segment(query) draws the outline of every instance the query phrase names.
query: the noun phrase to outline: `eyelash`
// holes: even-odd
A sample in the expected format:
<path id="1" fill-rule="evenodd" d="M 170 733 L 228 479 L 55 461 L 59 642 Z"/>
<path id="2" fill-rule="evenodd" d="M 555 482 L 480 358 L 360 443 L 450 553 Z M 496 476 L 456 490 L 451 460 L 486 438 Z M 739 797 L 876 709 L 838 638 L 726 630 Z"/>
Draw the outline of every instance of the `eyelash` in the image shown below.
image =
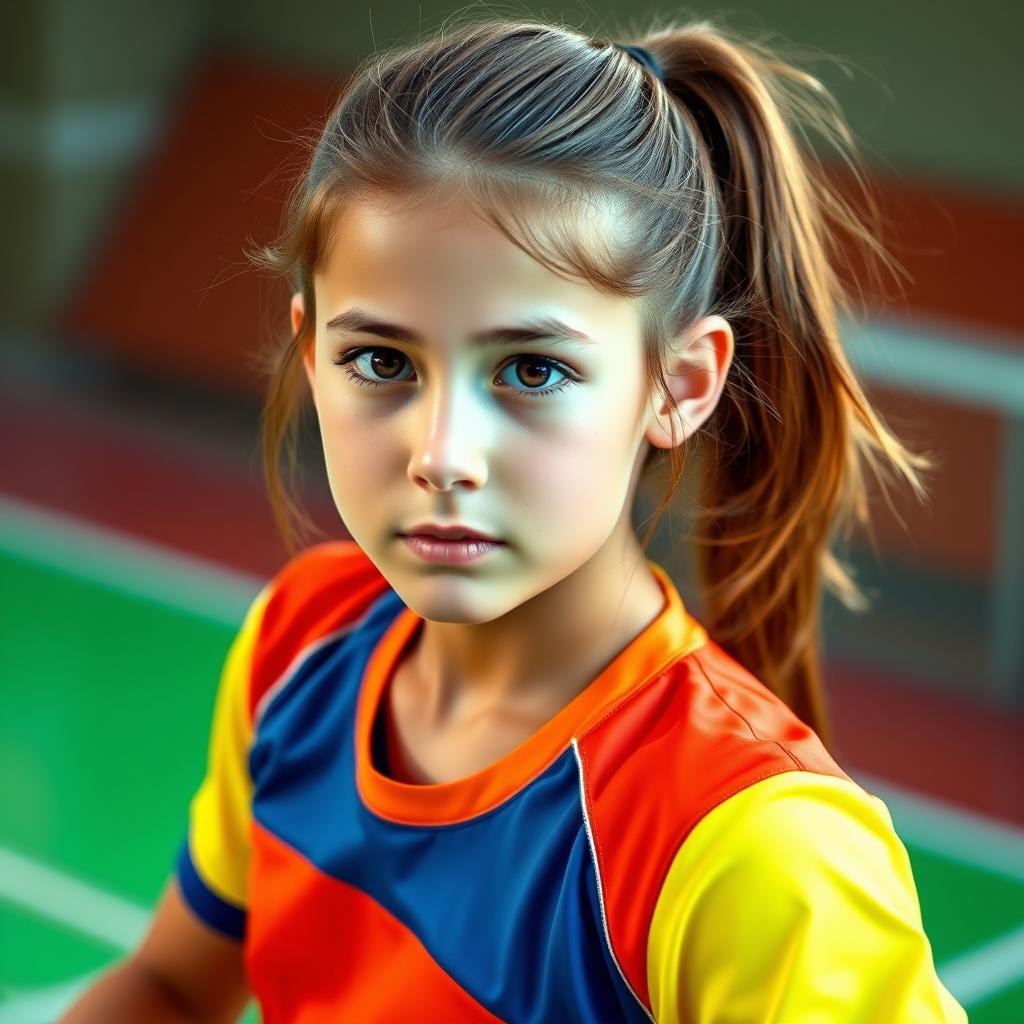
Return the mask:
<path id="1" fill-rule="evenodd" d="M 500 369 L 499 373 L 517 361 L 528 359 L 551 367 L 566 375 L 566 380 L 555 386 L 537 390 L 520 390 L 513 388 L 516 393 L 527 397 L 547 397 L 578 383 L 571 370 L 564 364 L 549 357 L 523 353 L 514 357 Z M 343 367 L 347 376 L 358 384 L 374 387 L 386 386 L 391 383 L 408 383 L 408 381 L 376 381 L 352 369 L 348 364 L 366 352 L 396 352 L 404 357 L 403 353 L 391 348 L 378 346 L 363 346 L 348 350 L 332 360 L 335 364 Z M 507 388 L 512 385 L 502 385 Z"/>

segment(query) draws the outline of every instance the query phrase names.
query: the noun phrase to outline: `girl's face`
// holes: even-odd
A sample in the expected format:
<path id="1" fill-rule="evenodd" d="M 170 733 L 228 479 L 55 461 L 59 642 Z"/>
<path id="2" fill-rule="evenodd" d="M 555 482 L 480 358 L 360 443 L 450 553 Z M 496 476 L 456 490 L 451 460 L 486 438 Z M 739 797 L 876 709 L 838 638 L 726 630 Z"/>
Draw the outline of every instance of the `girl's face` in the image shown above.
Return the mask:
<path id="1" fill-rule="evenodd" d="M 331 492 L 348 531 L 406 603 L 424 618 L 450 622 L 486 622 L 501 616 L 606 552 L 607 584 L 621 586 L 625 552 L 638 548 L 630 520 L 633 487 L 646 447 L 639 319 L 633 301 L 607 295 L 548 271 L 460 202 L 442 208 L 350 207 L 339 224 L 323 272 L 315 277 L 316 335 L 303 357 L 317 410 Z M 426 520 L 466 525 L 505 542 L 474 562 L 457 565 L 426 562 L 397 535 Z M 302 296 L 296 293 L 292 306 L 294 330 L 301 322 Z M 516 339 L 515 333 L 530 328 L 543 336 Z M 543 318 L 565 324 L 540 327 Z"/>

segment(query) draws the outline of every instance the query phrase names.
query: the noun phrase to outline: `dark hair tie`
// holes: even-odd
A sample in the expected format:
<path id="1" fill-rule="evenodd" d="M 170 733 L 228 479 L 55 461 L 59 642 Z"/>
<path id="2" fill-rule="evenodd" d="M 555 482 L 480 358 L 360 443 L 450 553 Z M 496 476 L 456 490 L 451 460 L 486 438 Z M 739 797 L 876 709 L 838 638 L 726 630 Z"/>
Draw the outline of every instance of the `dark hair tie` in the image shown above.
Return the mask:
<path id="1" fill-rule="evenodd" d="M 661 65 L 655 56 L 647 50 L 642 47 L 638 46 L 615 43 L 613 45 L 632 55 L 635 59 L 643 65 L 660 81 L 664 81 L 663 72 Z"/>

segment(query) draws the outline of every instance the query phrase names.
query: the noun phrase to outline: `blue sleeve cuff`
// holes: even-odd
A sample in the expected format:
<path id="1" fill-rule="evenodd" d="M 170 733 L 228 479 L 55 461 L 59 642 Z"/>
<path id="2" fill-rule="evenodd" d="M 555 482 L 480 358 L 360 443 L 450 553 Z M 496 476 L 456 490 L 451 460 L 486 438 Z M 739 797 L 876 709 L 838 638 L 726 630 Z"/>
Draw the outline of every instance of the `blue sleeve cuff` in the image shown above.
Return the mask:
<path id="1" fill-rule="evenodd" d="M 214 929 L 229 937 L 240 941 L 244 939 L 247 914 L 246 910 L 226 901 L 210 890 L 197 871 L 191 857 L 187 837 L 181 845 L 177 861 L 177 879 L 183 898 L 198 917 Z"/>

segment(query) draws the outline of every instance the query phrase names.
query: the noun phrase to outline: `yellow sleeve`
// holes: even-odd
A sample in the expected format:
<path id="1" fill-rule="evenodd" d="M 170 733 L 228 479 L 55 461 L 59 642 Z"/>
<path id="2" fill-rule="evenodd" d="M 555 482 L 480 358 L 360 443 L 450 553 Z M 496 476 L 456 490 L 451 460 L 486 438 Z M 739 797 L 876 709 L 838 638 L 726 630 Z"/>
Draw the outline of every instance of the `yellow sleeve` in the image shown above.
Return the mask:
<path id="1" fill-rule="evenodd" d="M 968 1016 L 937 977 L 908 856 L 884 803 L 848 780 L 802 771 L 789 771 L 758 781 L 718 805 L 698 823 L 678 849 L 660 892 L 649 931 L 647 973 L 654 1017 L 658 1024 L 786 1024 L 797 1021 L 819 1024 L 964 1024 Z"/>
<path id="2" fill-rule="evenodd" d="M 236 939 L 243 939 L 248 900 L 247 879 L 250 857 L 250 835 L 252 787 L 247 761 L 253 737 L 248 706 L 252 656 L 270 588 L 267 584 L 252 602 L 230 647 L 221 672 L 210 729 L 206 773 L 189 806 L 187 835 L 180 848 L 176 871 L 178 886 L 186 903 L 201 920 L 222 933 Z"/>

